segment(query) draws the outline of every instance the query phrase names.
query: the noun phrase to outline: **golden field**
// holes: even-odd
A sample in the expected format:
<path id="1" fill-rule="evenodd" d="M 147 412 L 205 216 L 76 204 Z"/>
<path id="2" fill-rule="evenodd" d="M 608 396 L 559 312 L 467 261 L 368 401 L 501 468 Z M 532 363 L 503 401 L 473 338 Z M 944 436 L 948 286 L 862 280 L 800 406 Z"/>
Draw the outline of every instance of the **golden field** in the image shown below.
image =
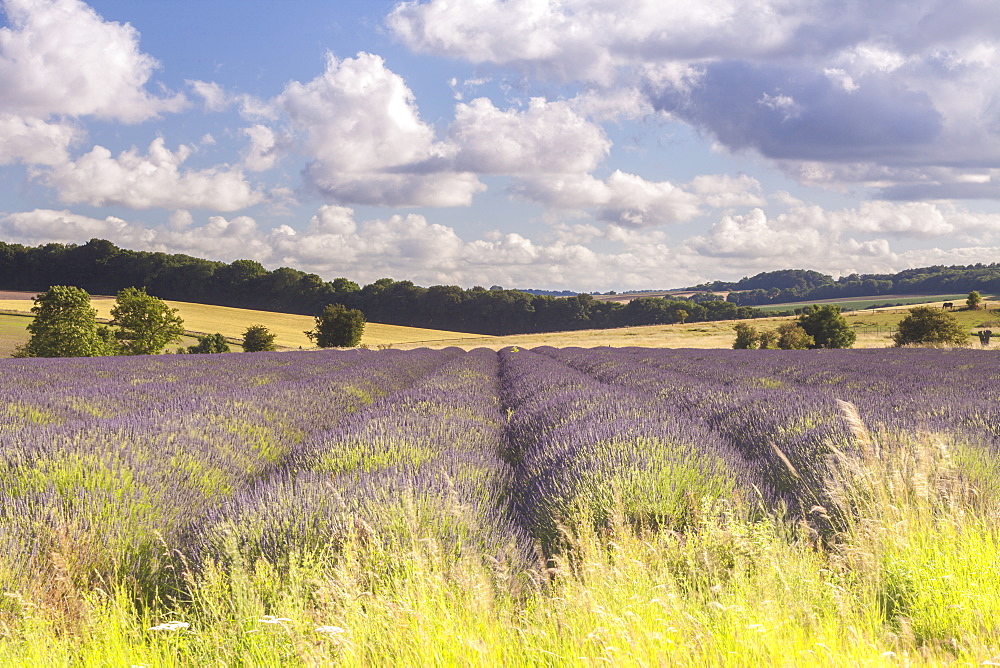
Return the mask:
<path id="1" fill-rule="evenodd" d="M 231 339 L 241 339 L 247 327 L 260 324 L 265 326 L 276 335 L 276 343 L 279 347 L 291 349 L 314 347 L 304 332 L 313 328 L 316 320 L 310 316 L 296 315 L 172 301 L 166 301 L 168 305 L 178 310 L 187 331 L 193 334 L 207 334 L 220 333 Z M 421 342 L 431 345 L 443 339 L 460 341 L 464 339 L 477 338 L 477 335 L 455 332 L 407 327 L 369 322 L 366 325 L 362 343 L 369 346 L 406 344 L 417 345 Z M 29 313 L 34 301 L 28 299 L 13 300 L 0 300 L 0 311 Z M 108 319 L 115 300 L 107 299 L 96 299 L 92 303 L 98 314 L 98 318 Z M 9 330 L 16 335 L 27 325 L 26 321 L 18 327 L 16 323 L 0 330 L 0 336 Z M 9 354 L 5 346 L 0 348 L 0 353 Z M 26 331 L 22 338 L 28 339 Z M 19 322 L 23 319 L 14 317 Z"/>
<path id="2" fill-rule="evenodd" d="M 731 347 L 734 337 L 733 327 L 738 320 L 691 323 L 501 336 L 489 336 L 441 330 L 415 328 L 368 322 L 361 344 L 373 347 L 390 345 L 395 348 L 438 347 L 455 346 L 467 349 L 482 347 L 497 349 L 509 346 L 533 347 L 542 346 L 565 347 L 651 347 L 708 349 Z M 281 349 L 315 348 L 303 332 L 315 326 L 313 317 L 182 302 L 167 301 L 170 306 L 179 310 L 189 334 L 182 345 L 195 344 L 194 335 L 218 333 L 237 341 L 249 325 L 263 324 L 277 335 L 276 342 Z M 890 332 L 907 312 L 907 307 L 849 312 L 845 317 L 858 334 L 856 348 L 876 348 L 891 346 Z M 22 316 L 0 316 L 0 356 L 9 357 L 15 346 L 27 340 L 26 326 L 29 319 Z M 987 310 L 957 311 L 952 313 L 970 330 L 993 327 L 1000 335 L 1000 312 Z M 28 313 L 33 303 L 30 299 L 0 300 L 0 311 Z M 92 302 L 100 318 L 109 319 L 114 300 L 96 299 Z M 790 316 L 747 320 L 759 329 L 771 329 Z"/>

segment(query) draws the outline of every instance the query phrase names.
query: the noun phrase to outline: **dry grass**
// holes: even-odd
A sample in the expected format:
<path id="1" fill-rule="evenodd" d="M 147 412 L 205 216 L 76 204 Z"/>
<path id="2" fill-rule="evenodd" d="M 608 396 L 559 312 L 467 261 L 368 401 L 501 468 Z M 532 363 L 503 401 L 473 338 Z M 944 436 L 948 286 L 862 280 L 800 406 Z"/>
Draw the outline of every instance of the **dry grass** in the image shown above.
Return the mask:
<path id="1" fill-rule="evenodd" d="M 666 325 L 640 326 L 606 330 L 588 330 L 503 336 L 483 336 L 474 334 L 371 323 L 367 323 L 362 343 L 369 346 L 388 345 L 399 348 L 458 346 L 467 349 L 482 347 L 497 349 L 509 346 L 533 347 L 542 346 L 567 347 L 640 347 L 709 349 L 730 348 L 735 336 L 732 328 L 739 320 Z M 278 346 L 292 349 L 314 347 L 303 333 L 314 326 L 313 317 L 171 301 L 166 303 L 179 309 L 189 333 L 219 333 L 238 340 L 247 326 L 262 323 L 276 334 Z M 908 312 L 904 307 L 874 311 L 862 311 L 846 314 L 846 319 L 858 333 L 855 348 L 879 348 L 893 345 L 888 330 L 896 325 Z M 15 345 L 28 339 L 22 332 L 26 321 L 21 318 L 11 318 L 17 322 L 0 329 L 0 356 L 8 356 Z M 1000 318 L 996 311 L 956 311 L 952 313 L 970 330 Z M 32 305 L 31 300 L 0 300 L 0 310 L 28 312 Z M 759 329 L 773 329 L 791 316 L 747 320 Z M 93 304 L 101 318 L 110 318 L 111 300 L 95 300 Z"/>
<path id="2" fill-rule="evenodd" d="M 172 301 L 167 301 L 168 305 L 178 309 L 188 332 L 204 334 L 220 333 L 228 338 L 241 339 L 246 328 L 252 325 L 263 324 L 276 335 L 276 345 L 286 348 L 310 348 L 314 346 L 303 333 L 315 327 L 314 317 Z M 455 340 L 475 338 L 476 335 L 456 332 L 388 325 L 370 322 L 366 326 L 362 343 L 373 347 L 382 344 L 411 344 L 415 342 L 432 342 L 444 339 Z M 32 300 L 0 300 L 0 310 L 28 313 L 33 305 Z M 99 318 L 110 319 L 110 311 L 114 304 L 114 300 L 93 300 L 92 305 L 97 310 Z"/>
<path id="3" fill-rule="evenodd" d="M 434 345 L 452 345 L 465 348 L 484 347 L 498 349 L 509 346 L 531 347 L 542 346 L 567 347 L 624 347 L 629 346 L 663 348 L 687 348 L 708 349 L 731 348 L 735 335 L 732 327 L 738 322 L 750 322 L 760 329 L 772 329 L 788 318 L 764 318 L 745 321 L 724 321 L 663 325 L 640 326 L 606 330 L 586 330 L 537 334 L 529 334 L 446 341 Z M 859 333 L 855 347 L 870 348 L 886 347 L 892 344 L 887 335 Z M 894 323 L 899 321 L 900 315 L 895 317 Z"/>

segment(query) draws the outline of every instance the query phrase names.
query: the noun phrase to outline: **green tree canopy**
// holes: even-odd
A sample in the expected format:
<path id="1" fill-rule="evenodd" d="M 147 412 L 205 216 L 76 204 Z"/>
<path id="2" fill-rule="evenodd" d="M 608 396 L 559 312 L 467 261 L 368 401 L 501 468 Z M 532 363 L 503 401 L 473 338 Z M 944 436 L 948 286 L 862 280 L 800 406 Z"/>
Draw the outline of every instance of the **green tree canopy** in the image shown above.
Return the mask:
<path id="1" fill-rule="evenodd" d="M 789 321 L 779 325 L 776 332 L 778 336 L 777 347 L 786 350 L 802 350 L 810 348 L 815 345 L 815 341 L 799 324 Z"/>
<path id="2" fill-rule="evenodd" d="M 336 347 L 351 347 L 359 344 L 365 327 L 365 318 L 362 312 L 356 309 L 349 309 L 339 304 L 332 304 L 326 306 L 321 314 L 315 318 L 316 322 L 315 329 L 305 332 L 307 336 L 321 348 Z"/>
<path id="3" fill-rule="evenodd" d="M 36 315 L 27 328 L 31 336 L 28 342 L 14 353 L 18 357 L 75 357 L 108 355 L 112 353 L 107 336 L 102 336 L 96 320 L 96 310 L 91 307 L 89 294 L 82 288 L 56 285 L 34 298 L 34 305 L 30 311 Z"/>
<path id="4" fill-rule="evenodd" d="M 198 344 L 187 347 L 187 352 L 193 354 L 209 354 L 226 353 L 230 352 L 230 348 L 226 339 L 220 332 L 214 334 L 198 336 Z"/>
<path id="5" fill-rule="evenodd" d="M 969 309 L 978 309 L 982 301 L 982 297 L 979 292 L 974 290 L 970 292 L 967 298 L 966 303 Z"/>
<path id="6" fill-rule="evenodd" d="M 798 318 L 798 325 L 815 341 L 809 348 L 850 348 L 856 340 L 856 334 L 842 315 L 840 306 L 835 304 L 807 306 Z"/>
<path id="7" fill-rule="evenodd" d="M 117 296 L 116 303 L 112 310 L 112 324 L 118 328 L 114 333 L 121 353 L 128 355 L 140 355 L 159 354 L 168 343 L 178 342 L 184 330 L 183 322 L 176 309 L 170 307 L 162 300 L 147 294 L 145 290 L 132 287 L 120 291 Z"/>
<path id="8" fill-rule="evenodd" d="M 760 343 L 760 335 L 757 329 L 751 325 L 742 322 L 736 324 L 734 328 L 736 332 L 736 338 L 733 344 L 733 349 L 755 349 L 759 347 Z"/>
<path id="9" fill-rule="evenodd" d="M 244 352 L 251 352 L 272 351 L 276 349 L 274 341 L 276 337 L 265 325 L 252 325 L 244 332 L 242 345 Z"/>
<path id="10" fill-rule="evenodd" d="M 895 346 L 912 345 L 961 345 L 966 343 L 968 339 L 968 333 L 955 316 L 943 310 L 928 306 L 918 306 L 911 309 L 909 314 L 900 321 L 897 331 L 893 338 Z"/>

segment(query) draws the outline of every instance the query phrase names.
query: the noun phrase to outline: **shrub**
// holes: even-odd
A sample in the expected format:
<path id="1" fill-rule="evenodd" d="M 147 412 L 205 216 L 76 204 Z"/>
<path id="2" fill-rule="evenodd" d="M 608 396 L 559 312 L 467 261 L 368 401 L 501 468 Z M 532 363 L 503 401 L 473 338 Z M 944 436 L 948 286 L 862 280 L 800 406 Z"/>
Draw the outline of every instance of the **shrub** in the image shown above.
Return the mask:
<path id="1" fill-rule="evenodd" d="M 244 352 L 251 352 L 274 351 L 276 348 L 274 341 L 276 337 L 265 325 L 254 325 L 247 328 L 243 336 L 242 345 Z"/>
<path id="2" fill-rule="evenodd" d="M 803 309 L 803 313 L 798 317 L 798 324 L 814 341 L 810 348 L 850 348 L 856 340 L 856 334 L 841 313 L 841 306 L 834 304 L 827 304 L 822 306 L 816 305 Z"/>
<path id="3" fill-rule="evenodd" d="M 919 306 L 911 309 L 909 314 L 899 322 L 898 330 L 893 339 L 896 346 L 901 346 L 910 344 L 927 345 L 964 345 L 968 339 L 968 333 L 965 329 L 953 315 L 940 309 L 926 306 Z"/>
<path id="4" fill-rule="evenodd" d="M 736 334 L 736 338 L 733 344 L 733 349 L 757 349 L 760 343 L 760 335 L 756 328 L 746 323 L 737 323 L 734 327 Z"/>
<path id="5" fill-rule="evenodd" d="M 786 322 L 779 325 L 775 333 L 777 336 L 777 347 L 784 350 L 801 350 L 810 348 L 815 345 L 815 340 L 801 326 L 794 322 Z"/>
<path id="6" fill-rule="evenodd" d="M 315 328 L 304 333 L 321 348 L 338 347 L 351 347 L 359 345 L 365 326 L 365 319 L 363 314 L 360 310 L 348 308 L 340 304 L 332 304 L 325 307 L 322 313 L 315 318 L 316 324 Z"/>
<path id="7" fill-rule="evenodd" d="M 206 335 L 198 337 L 198 344 L 187 348 L 187 352 L 193 354 L 207 354 L 226 353 L 230 352 L 230 348 L 224 336 L 220 333 Z"/>

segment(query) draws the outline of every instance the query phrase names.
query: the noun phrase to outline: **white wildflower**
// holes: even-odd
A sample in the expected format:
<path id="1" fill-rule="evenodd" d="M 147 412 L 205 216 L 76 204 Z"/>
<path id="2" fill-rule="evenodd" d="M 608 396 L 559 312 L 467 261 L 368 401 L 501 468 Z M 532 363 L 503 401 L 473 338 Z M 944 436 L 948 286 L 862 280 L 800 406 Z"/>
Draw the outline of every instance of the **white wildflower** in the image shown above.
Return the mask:
<path id="1" fill-rule="evenodd" d="M 326 625 L 322 626 L 316 627 L 315 632 L 320 633 L 327 634 L 333 636 L 343 635 L 343 634 L 347 633 L 346 629 L 338 626 Z"/>
<path id="2" fill-rule="evenodd" d="M 168 621 L 156 626 L 148 628 L 151 631 L 174 631 L 187 629 L 191 626 L 189 623 L 181 621 Z"/>
<path id="3" fill-rule="evenodd" d="M 257 620 L 261 623 L 270 624 L 281 624 L 292 621 L 291 619 L 287 618 L 276 617 L 271 615 L 264 615 L 261 619 Z"/>

